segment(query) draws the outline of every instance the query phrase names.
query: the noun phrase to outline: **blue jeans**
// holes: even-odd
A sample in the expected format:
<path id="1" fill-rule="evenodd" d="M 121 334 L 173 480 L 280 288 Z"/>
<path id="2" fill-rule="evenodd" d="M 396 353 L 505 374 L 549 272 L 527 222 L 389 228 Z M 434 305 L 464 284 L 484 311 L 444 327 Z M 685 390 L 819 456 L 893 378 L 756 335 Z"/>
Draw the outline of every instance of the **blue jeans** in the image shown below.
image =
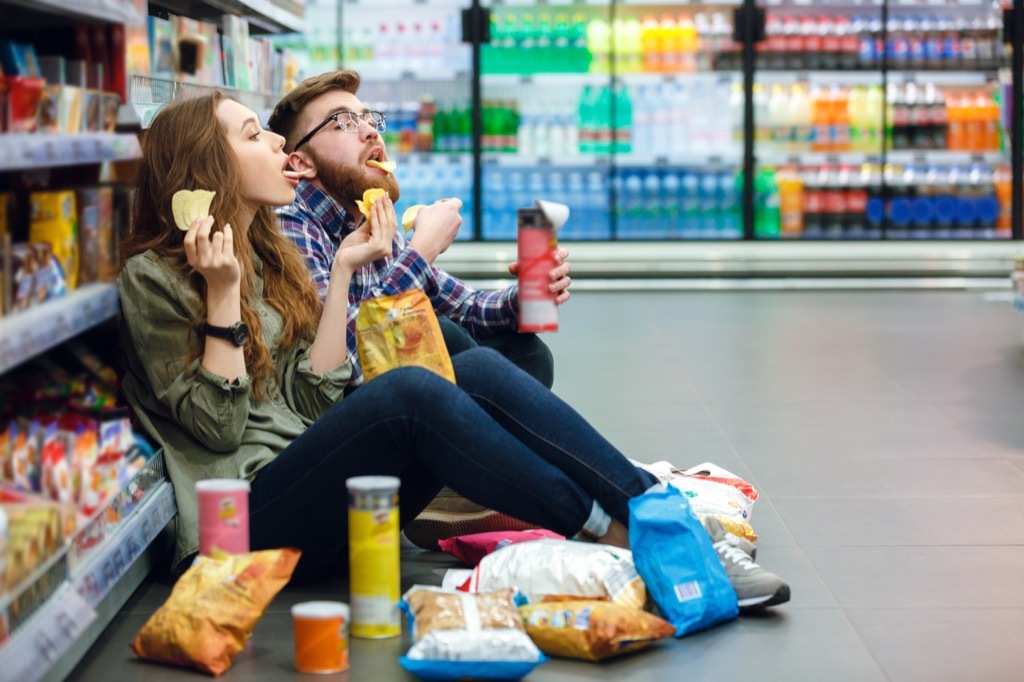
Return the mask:
<path id="1" fill-rule="evenodd" d="M 403 527 L 424 509 L 444 484 L 474 502 L 570 537 L 578 533 L 590 516 L 596 500 L 613 519 L 628 523 L 628 501 L 657 483 L 656 477 L 634 466 L 572 408 L 491 348 L 474 348 L 452 357 L 458 386 L 422 368 L 399 368 L 371 380 L 329 410 L 255 477 L 250 496 L 250 529 L 252 550 L 292 546 L 304 552 L 294 576 L 299 581 L 318 576 L 347 549 L 347 478 L 362 475 L 389 475 L 401 478 L 400 514 Z"/>
<path id="2" fill-rule="evenodd" d="M 537 334 L 513 332 L 501 333 L 479 339 L 472 336 L 468 330 L 442 315 L 437 318 L 449 354 L 453 356 L 466 350 L 480 346 L 492 348 L 498 351 L 518 367 L 550 389 L 553 385 L 554 377 L 554 361 L 552 352 Z"/>

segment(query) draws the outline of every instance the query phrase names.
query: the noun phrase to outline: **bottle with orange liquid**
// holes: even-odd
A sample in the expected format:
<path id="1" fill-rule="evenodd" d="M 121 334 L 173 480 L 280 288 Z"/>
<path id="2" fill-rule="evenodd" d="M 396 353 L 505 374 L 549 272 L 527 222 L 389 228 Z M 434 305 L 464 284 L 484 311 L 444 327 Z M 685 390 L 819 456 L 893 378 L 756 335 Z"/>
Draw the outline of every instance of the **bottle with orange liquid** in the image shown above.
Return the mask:
<path id="1" fill-rule="evenodd" d="M 804 227 L 803 218 L 803 183 L 796 167 L 786 166 L 779 168 L 776 176 L 779 196 L 780 210 L 781 238 L 798 238 L 802 236 Z"/>
<path id="2" fill-rule="evenodd" d="M 661 25 L 653 14 L 644 15 L 640 30 L 640 50 L 643 55 L 643 72 L 648 73 L 657 73 L 661 71 L 661 62 L 662 42 Z"/>
<path id="3" fill-rule="evenodd" d="M 851 151 L 851 139 L 850 94 L 847 88 L 834 84 L 831 89 L 829 98 L 831 107 L 831 151 L 838 152 Z"/>
<path id="4" fill-rule="evenodd" d="M 1000 238 L 1010 238 L 1012 226 L 1012 169 L 1007 166 L 998 166 L 993 173 L 993 182 L 1000 210 L 996 223 L 996 235 Z"/>
<path id="5" fill-rule="evenodd" d="M 953 151 L 963 151 L 967 149 L 967 144 L 965 124 L 965 111 L 961 103 L 961 98 L 954 94 L 947 94 L 946 99 L 947 125 L 947 130 L 946 145 L 948 150 Z"/>
<path id="6" fill-rule="evenodd" d="M 661 73 L 676 73 L 682 69 L 682 32 L 676 19 L 672 15 L 666 14 L 660 18 L 659 28 L 661 36 Z"/>

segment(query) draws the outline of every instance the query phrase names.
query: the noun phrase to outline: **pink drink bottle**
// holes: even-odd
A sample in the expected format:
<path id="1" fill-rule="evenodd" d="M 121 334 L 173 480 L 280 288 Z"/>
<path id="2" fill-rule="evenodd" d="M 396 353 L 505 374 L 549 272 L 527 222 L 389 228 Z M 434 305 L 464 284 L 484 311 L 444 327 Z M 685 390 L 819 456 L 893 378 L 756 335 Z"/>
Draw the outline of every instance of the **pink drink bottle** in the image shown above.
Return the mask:
<path id="1" fill-rule="evenodd" d="M 555 254 L 557 247 L 557 232 L 568 218 L 569 208 L 562 204 L 538 200 L 534 207 L 518 209 L 518 260 L 519 310 L 518 327 L 521 332 L 541 332 L 558 330 L 556 295 L 549 290 L 550 272 L 556 267 Z"/>

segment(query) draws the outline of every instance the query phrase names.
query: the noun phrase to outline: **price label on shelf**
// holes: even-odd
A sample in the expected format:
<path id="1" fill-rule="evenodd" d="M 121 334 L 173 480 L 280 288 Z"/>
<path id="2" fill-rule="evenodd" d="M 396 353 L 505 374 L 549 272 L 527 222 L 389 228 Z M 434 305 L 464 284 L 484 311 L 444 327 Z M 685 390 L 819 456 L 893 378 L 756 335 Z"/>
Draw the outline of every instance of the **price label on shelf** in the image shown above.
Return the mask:
<path id="1" fill-rule="evenodd" d="M 47 610 L 15 633 L 12 639 L 0 651 L 0 670 L 3 670 L 4 679 L 19 680 L 33 680 L 39 678 L 40 672 L 53 666 L 68 650 L 97 617 L 96 611 L 78 594 L 71 590 L 61 590 L 56 606 Z"/>

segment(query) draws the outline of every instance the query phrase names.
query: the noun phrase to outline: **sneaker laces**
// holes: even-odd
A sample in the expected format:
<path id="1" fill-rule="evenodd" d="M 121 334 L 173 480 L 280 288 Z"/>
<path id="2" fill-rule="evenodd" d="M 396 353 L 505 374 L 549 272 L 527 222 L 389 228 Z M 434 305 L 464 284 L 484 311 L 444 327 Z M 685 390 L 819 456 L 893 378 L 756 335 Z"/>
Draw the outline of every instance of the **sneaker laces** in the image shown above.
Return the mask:
<path id="1" fill-rule="evenodd" d="M 714 543 L 714 547 L 721 558 L 727 558 L 735 565 L 741 566 L 748 571 L 758 568 L 758 566 L 744 551 L 733 545 L 727 540 L 722 540 Z"/>

